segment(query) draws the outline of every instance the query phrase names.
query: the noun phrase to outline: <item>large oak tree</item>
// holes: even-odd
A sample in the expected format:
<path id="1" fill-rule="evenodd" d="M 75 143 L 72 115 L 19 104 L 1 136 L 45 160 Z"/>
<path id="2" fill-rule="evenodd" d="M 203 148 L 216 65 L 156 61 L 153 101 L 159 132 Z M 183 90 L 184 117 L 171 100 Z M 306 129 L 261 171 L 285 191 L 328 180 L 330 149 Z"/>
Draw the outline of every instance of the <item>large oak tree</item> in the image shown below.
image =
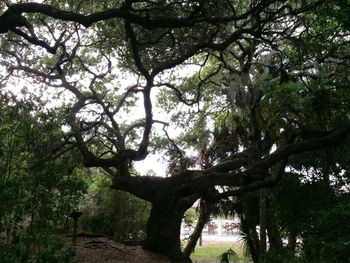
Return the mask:
<path id="1" fill-rule="evenodd" d="M 348 45 L 349 23 L 346 18 L 346 8 L 341 1 L 257 1 L 232 1 L 228 0 L 212 1 L 80 1 L 76 0 L 58 1 L 51 0 L 40 3 L 29 1 L 5 1 L 0 4 L 2 11 L 0 18 L 2 79 L 0 87 L 10 87 L 16 79 L 25 79 L 35 87 L 46 91 L 60 103 L 64 103 L 67 111 L 67 124 L 87 167 L 101 167 L 113 177 L 112 188 L 129 192 L 152 203 L 144 247 L 166 255 L 175 262 L 191 262 L 180 250 L 180 226 L 183 214 L 199 198 L 212 202 L 275 184 L 282 175 L 291 155 L 336 146 L 350 133 L 347 103 L 342 101 L 330 106 L 330 110 L 339 112 L 335 121 L 331 121 L 320 130 L 308 122 L 308 112 L 299 112 L 299 105 L 283 104 L 280 99 L 302 98 L 298 103 L 316 86 L 325 91 L 324 96 L 333 96 L 348 92 L 345 83 L 349 83 L 349 49 Z M 187 115 L 181 110 L 178 117 L 206 120 L 202 125 L 207 131 L 206 148 L 212 149 L 211 164 L 196 170 L 180 163 L 171 177 L 137 176 L 130 174 L 130 167 L 134 162 L 146 159 L 153 144 L 154 127 L 169 125 L 165 120 L 154 119 L 154 95 L 163 94 L 161 105 L 168 107 L 168 112 L 182 104 L 188 107 Z M 164 138 L 179 160 L 184 160 L 182 148 L 164 132 Z M 191 140 L 197 149 L 203 148 L 202 140 Z M 221 128 L 213 124 L 217 119 L 226 120 Z M 207 117 L 216 111 L 214 121 L 209 121 Z M 193 71 L 185 77 L 178 71 Z M 215 148 L 215 143 L 226 144 L 222 147 Z M 294 91 L 283 93 L 284 88 Z M 142 115 L 138 112 L 140 107 L 144 110 Z"/>

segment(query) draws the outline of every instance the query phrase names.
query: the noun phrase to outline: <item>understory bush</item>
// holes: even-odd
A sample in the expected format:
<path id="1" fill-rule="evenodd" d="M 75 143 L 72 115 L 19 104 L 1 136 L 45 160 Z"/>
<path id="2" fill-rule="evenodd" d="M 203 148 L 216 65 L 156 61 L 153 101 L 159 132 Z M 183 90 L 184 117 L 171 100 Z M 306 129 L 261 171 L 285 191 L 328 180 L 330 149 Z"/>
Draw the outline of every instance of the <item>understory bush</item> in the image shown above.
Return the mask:
<path id="1" fill-rule="evenodd" d="M 81 204 L 83 215 L 80 221 L 83 229 L 81 230 L 98 234 L 104 234 L 118 241 L 125 242 L 139 242 L 145 238 L 145 232 L 146 224 L 150 209 L 150 204 L 128 193 L 110 189 L 110 179 L 97 171 L 92 171 L 91 181 L 89 183 L 89 188 L 88 192 Z"/>

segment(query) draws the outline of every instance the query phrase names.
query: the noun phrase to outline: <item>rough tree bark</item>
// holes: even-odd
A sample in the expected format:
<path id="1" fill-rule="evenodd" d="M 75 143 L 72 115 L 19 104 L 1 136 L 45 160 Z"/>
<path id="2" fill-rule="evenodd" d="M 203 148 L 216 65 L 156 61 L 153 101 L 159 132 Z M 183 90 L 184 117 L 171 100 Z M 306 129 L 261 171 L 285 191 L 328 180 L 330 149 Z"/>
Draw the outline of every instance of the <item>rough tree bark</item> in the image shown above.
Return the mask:
<path id="1" fill-rule="evenodd" d="M 182 198 L 175 200 L 166 200 L 153 204 L 146 228 L 147 237 L 143 244 L 144 248 L 154 251 L 167 256 L 171 259 L 171 262 L 192 262 L 189 257 L 190 256 L 185 254 L 181 251 L 180 242 L 180 232 L 182 219 L 185 211 L 193 205 L 194 201 L 199 197 L 196 196 L 186 198 Z"/>

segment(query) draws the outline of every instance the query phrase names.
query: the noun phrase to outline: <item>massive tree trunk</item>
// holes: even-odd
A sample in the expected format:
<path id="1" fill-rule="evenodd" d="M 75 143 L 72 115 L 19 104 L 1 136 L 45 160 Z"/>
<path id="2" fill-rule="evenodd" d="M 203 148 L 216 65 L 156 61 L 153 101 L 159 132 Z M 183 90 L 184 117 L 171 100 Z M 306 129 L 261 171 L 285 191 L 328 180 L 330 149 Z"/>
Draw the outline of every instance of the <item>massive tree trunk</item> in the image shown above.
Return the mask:
<path id="1" fill-rule="evenodd" d="M 180 241 L 180 237 L 181 221 L 186 210 L 192 206 L 197 197 L 192 197 L 190 198 L 183 198 L 175 200 L 171 199 L 165 199 L 159 202 L 153 204 L 146 228 L 147 233 L 147 237 L 143 244 L 143 248 L 148 249 L 167 256 L 172 262 L 177 262 L 181 263 L 192 262 L 188 256 L 185 256 L 181 250 Z"/>

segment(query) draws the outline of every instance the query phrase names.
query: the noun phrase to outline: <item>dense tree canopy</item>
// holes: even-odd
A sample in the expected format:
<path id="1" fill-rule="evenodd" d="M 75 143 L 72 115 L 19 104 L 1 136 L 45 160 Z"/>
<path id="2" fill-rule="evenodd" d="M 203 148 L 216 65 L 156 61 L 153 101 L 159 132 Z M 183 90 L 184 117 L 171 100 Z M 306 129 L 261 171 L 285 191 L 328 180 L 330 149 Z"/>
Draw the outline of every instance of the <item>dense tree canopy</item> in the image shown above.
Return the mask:
<path id="1" fill-rule="evenodd" d="M 79 150 L 86 166 L 102 168 L 114 178 L 112 188 L 129 192 L 153 204 L 148 224 L 145 247 L 163 253 L 180 262 L 188 260 L 179 249 L 179 227 L 184 213 L 199 197 L 212 202 L 275 184 L 281 179 L 287 165 L 302 172 L 303 164 L 295 168 L 289 160 L 291 156 L 344 144 L 344 140 L 350 131 L 349 114 L 349 33 L 348 6 L 342 1 L 313 0 L 307 1 L 232 1 L 228 0 L 212 1 L 74 1 L 49 1 L 3 1 L 0 5 L 2 12 L 0 18 L 1 88 L 10 92 L 14 85 L 26 85 L 48 97 L 47 107 L 63 106 L 66 116 L 63 126 L 70 143 L 74 143 Z M 133 176 L 130 168 L 134 162 L 146 159 L 150 150 L 166 152 L 172 162 L 170 177 Z M 198 169 L 186 154 L 188 148 L 202 153 L 197 159 Z M 171 137 L 167 131 L 174 125 L 181 127 L 181 133 Z"/>

